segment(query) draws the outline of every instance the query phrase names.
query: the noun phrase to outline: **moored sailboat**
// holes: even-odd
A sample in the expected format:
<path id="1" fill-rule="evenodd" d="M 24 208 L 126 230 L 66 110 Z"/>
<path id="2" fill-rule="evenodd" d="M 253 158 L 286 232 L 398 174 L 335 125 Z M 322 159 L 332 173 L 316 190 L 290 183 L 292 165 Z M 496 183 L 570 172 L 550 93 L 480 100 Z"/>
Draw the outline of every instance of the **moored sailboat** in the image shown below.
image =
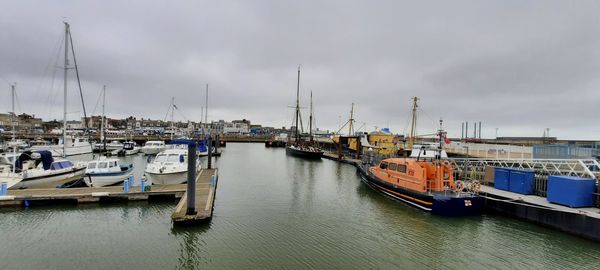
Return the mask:
<path id="1" fill-rule="evenodd" d="M 288 142 L 286 146 L 286 154 L 299 157 L 310 159 L 321 159 L 324 153 L 315 143 L 313 139 L 312 132 L 312 122 L 313 118 L 312 109 L 312 92 L 311 95 L 311 106 L 309 122 L 309 140 L 307 141 L 302 138 L 300 132 L 299 132 L 301 124 L 300 125 L 301 120 L 299 98 L 300 67 L 298 68 L 297 91 L 296 107 L 295 116 L 295 127 L 294 140 L 288 139 Z"/>

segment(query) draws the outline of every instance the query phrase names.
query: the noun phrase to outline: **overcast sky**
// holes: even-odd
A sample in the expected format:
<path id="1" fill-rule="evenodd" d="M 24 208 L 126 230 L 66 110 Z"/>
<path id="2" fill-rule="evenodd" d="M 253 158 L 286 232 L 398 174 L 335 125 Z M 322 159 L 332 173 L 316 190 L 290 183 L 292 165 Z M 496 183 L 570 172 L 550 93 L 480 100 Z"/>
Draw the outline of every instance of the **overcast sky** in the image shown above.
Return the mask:
<path id="1" fill-rule="evenodd" d="M 541 136 L 547 127 L 551 135 L 564 139 L 600 139 L 600 1 L 588 1 L 275 1 L 4 1 L 0 18 L 0 81 L 6 90 L 0 97 L 0 112 L 10 112 L 10 82 L 17 82 L 18 112 L 33 113 L 45 119 L 62 118 L 62 61 L 63 17 L 70 23 L 88 113 L 100 114 L 99 96 L 103 85 L 107 85 L 107 116 L 164 119 L 172 96 L 180 110 L 174 115 L 177 120 L 200 120 L 205 84 L 209 83 L 209 120 L 249 119 L 254 123 L 278 127 L 291 125 L 295 97 L 297 66 L 301 64 L 301 103 L 307 108 L 311 89 L 313 93 L 317 127 L 334 131 L 348 118 L 351 104 L 355 103 L 356 125 L 367 131 L 388 126 L 396 133 L 407 133 L 412 96 L 420 97 L 418 133 L 429 133 L 437 128 L 438 119 L 442 117 L 451 136 L 460 137 L 461 121 L 483 121 L 483 137 L 504 136 Z M 69 118 L 74 119 L 83 115 L 74 76 L 70 71 Z"/>

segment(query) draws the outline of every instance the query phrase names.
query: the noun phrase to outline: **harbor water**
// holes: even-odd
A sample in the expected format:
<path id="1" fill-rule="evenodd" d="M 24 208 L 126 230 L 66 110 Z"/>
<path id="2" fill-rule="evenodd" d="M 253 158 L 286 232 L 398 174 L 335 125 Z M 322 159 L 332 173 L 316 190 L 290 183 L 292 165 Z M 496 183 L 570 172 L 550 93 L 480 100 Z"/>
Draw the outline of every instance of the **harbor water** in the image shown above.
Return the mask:
<path id="1" fill-rule="evenodd" d="M 219 181 L 213 218 L 209 225 L 187 228 L 173 228 L 170 217 L 176 202 L 140 202 L 124 204 L 57 205 L 22 209 L 0 209 L 0 269 L 597 269 L 600 264 L 600 244 L 519 220 L 493 215 L 463 218 L 438 217 L 388 199 L 364 185 L 353 166 L 328 160 L 312 161 L 287 156 L 283 148 L 265 148 L 263 144 L 242 144 L 230 143 L 215 163 L 219 170 Z M 140 155 L 124 158 L 124 162 L 134 162 L 136 177 L 140 178 L 147 159 Z M 71 160 L 80 160 L 86 157 L 75 157 Z"/>

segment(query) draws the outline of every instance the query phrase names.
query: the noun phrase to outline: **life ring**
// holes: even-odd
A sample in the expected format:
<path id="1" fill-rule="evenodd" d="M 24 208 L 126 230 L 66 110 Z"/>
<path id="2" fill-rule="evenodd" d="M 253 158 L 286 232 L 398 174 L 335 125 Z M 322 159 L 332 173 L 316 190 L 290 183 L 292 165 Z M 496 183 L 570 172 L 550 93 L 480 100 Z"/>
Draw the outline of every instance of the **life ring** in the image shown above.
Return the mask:
<path id="1" fill-rule="evenodd" d="M 461 181 L 462 180 L 458 180 L 456 181 L 455 182 L 455 186 L 454 188 L 455 192 L 462 192 L 464 190 L 465 186 L 465 182 Z"/>

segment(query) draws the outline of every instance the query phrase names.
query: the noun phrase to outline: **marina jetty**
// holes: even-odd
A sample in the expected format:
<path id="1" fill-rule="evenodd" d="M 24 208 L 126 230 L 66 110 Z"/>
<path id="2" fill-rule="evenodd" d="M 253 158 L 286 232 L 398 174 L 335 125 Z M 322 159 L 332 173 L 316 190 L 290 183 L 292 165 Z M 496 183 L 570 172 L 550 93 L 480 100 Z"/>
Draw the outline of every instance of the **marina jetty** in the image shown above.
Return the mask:
<path id="1" fill-rule="evenodd" d="M 590 160 L 513 159 L 450 158 L 446 159 L 456 168 L 459 178 L 466 180 L 477 180 L 482 184 L 477 194 L 484 198 L 484 212 L 504 215 L 524 220 L 596 241 L 600 241 L 600 198 L 597 185 L 597 180 L 600 176 L 600 164 L 595 160 Z M 370 155 L 349 155 L 328 151 L 322 157 L 354 166 L 363 174 L 368 168 L 388 156 Z"/>

